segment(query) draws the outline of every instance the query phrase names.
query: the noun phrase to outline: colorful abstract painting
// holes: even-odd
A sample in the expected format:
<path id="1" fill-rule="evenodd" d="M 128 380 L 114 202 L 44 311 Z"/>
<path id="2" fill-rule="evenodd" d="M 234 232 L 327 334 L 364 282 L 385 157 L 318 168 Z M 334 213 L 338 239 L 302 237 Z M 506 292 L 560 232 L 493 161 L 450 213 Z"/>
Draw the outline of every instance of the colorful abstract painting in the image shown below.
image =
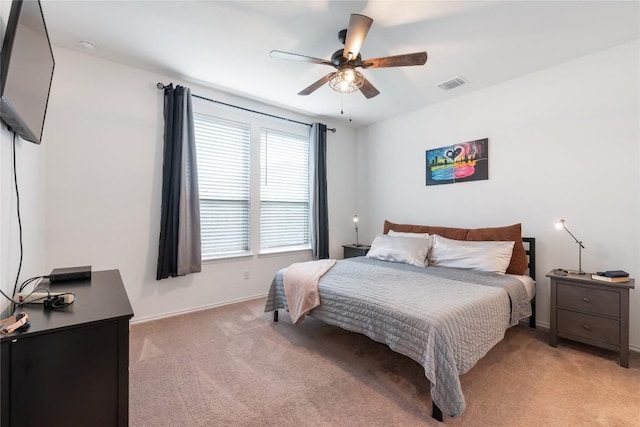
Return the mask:
<path id="1" fill-rule="evenodd" d="M 488 180 L 488 138 L 479 140 L 471 141 L 434 149 L 426 151 L 426 185 L 437 185 L 471 181 L 484 180 Z"/>

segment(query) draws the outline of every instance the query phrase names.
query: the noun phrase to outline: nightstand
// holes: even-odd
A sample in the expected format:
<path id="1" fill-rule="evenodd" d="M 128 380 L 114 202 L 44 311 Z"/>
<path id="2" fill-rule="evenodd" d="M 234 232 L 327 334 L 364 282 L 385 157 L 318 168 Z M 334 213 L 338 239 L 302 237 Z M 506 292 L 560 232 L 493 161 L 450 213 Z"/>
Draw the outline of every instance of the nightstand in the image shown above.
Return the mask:
<path id="1" fill-rule="evenodd" d="M 356 246 L 354 243 L 349 245 L 343 245 L 344 251 L 343 258 L 348 258 L 362 256 L 366 256 L 366 255 L 371 247 L 370 245 L 362 245 Z"/>
<path id="2" fill-rule="evenodd" d="M 591 279 L 590 274 L 559 276 L 552 271 L 547 274 L 551 281 L 550 315 L 550 346 L 557 347 L 557 337 L 564 338 L 620 352 L 620 366 L 627 368 L 629 356 L 629 290 L 634 288 L 634 279 L 621 283 L 613 283 L 598 281 Z"/>

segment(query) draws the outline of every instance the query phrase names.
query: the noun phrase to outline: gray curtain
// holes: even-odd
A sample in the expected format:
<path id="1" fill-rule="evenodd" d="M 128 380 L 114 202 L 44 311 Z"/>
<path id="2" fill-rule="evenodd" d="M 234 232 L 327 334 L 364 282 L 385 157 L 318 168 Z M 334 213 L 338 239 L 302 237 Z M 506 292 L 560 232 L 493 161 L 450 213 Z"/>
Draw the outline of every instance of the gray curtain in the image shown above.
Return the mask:
<path id="1" fill-rule="evenodd" d="M 170 85 L 164 88 L 164 116 L 165 120 L 161 218 L 157 272 L 156 279 L 159 280 L 201 271 L 201 248 L 199 198 L 193 117 L 190 88 Z"/>
<path id="2" fill-rule="evenodd" d="M 311 195 L 312 227 L 312 232 L 311 241 L 314 258 L 319 259 L 325 259 L 329 258 L 329 235 L 328 214 L 327 191 L 326 156 L 326 125 L 319 123 L 313 123 L 310 130 L 311 152 L 310 160 L 312 171 Z"/>

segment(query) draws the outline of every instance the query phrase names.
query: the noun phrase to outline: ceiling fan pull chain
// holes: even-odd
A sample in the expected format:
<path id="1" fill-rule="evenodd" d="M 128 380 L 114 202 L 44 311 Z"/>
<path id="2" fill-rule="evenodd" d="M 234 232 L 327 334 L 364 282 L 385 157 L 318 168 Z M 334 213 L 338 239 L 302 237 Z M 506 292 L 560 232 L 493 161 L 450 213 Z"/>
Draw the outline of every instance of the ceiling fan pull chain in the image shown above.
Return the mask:
<path id="1" fill-rule="evenodd" d="M 344 115 L 344 94 L 341 93 L 340 95 L 341 103 L 341 114 Z M 349 122 L 352 122 L 352 113 L 350 109 L 349 108 L 348 115 Z"/>

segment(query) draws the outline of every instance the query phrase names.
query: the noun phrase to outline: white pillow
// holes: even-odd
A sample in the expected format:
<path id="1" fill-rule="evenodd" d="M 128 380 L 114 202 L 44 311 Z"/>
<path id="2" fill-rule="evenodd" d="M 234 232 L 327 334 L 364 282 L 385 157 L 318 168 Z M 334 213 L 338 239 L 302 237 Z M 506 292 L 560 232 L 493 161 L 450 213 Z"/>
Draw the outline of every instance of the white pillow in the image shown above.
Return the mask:
<path id="1" fill-rule="evenodd" d="M 434 241 L 429 256 L 428 265 L 448 267 L 500 273 L 504 274 L 510 262 L 515 241 L 463 241 L 448 239 L 438 235 L 434 235 Z"/>
<path id="2" fill-rule="evenodd" d="M 427 233 L 400 232 L 398 232 L 393 230 L 389 230 L 387 235 L 394 237 L 406 237 L 419 238 L 428 239 L 429 243 L 427 250 L 427 259 L 428 257 L 428 253 L 431 248 L 433 244 L 433 239 L 434 235 L 430 235 Z M 425 260 L 425 266 L 429 263 Z"/>
<path id="3" fill-rule="evenodd" d="M 380 235 L 375 238 L 366 257 L 394 262 L 399 262 L 424 267 L 427 261 L 426 259 L 430 245 L 430 240 L 425 238 L 405 237 L 394 237 L 386 235 Z"/>

